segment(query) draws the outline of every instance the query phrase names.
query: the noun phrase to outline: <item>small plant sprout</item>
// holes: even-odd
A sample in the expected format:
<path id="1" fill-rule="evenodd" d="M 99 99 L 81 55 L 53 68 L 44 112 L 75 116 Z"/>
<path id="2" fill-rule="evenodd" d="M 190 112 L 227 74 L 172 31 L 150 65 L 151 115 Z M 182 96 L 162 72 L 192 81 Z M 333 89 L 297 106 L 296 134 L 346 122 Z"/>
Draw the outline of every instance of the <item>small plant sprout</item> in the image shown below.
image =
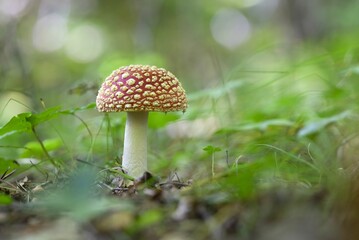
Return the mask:
<path id="1" fill-rule="evenodd" d="M 221 148 L 212 146 L 210 145 L 207 146 L 202 149 L 209 154 L 211 155 L 212 159 L 212 177 L 214 177 L 215 173 L 214 167 L 215 163 L 214 165 L 215 159 L 215 152 L 217 152 L 221 151 Z"/>
<path id="2" fill-rule="evenodd" d="M 101 112 L 127 112 L 127 117 L 125 129 L 124 144 L 122 162 L 122 167 L 127 171 L 130 176 L 137 178 L 141 176 L 147 169 L 147 131 L 148 113 L 152 111 L 160 112 L 181 111 L 185 111 L 187 107 L 187 100 L 185 92 L 177 78 L 167 70 L 153 66 L 143 65 L 131 65 L 122 67 L 114 71 L 106 79 L 99 90 L 96 102 L 97 109 Z"/>

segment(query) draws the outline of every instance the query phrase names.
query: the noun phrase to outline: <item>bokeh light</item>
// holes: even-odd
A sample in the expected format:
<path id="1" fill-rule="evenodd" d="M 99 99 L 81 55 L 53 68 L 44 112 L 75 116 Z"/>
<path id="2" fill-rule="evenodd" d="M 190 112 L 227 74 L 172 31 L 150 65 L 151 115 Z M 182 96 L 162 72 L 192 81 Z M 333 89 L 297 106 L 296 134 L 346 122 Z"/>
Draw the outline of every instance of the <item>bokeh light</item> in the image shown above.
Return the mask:
<path id="1" fill-rule="evenodd" d="M 73 60 L 81 63 L 85 63 L 93 61 L 101 55 L 104 49 L 104 39 L 102 31 L 98 27 L 89 24 L 85 24 L 77 27 L 70 32 L 66 44 L 65 49 L 67 56 Z"/>
<path id="2" fill-rule="evenodd" d="M 15 17 L 15 18 L 20 16 L 26 8 L 29 2 L 29 0 L 0 0 L 0 15 L 2 15 L 6 17 Z"/>
<path id="3" fill-rule="evenodd" d="M 0 97 L 0 126 L 8 121 L 14 116 L 20 113 L 26 112 L 30 111 L 29 106 L 30 102 L 31 102 L 30 98 L 25 95 L 21 93 L 12 91 L 7 91 L 9 92 L 3 92 Z"/>
<path id="4" fill-rule="evenodd" d="M 59 14 L 54 13 L 52 14 L 46 15 L 38 19 L 34 27 L 32 36 L 33 42 L 34 47 L 38 50 L 42 52 L 52 52 L 60 49 L 64 44 L 65 39 L 67 31 L 67 19 L 63 16 Z"/>
<path id="5" fill-rule="evenodd" d="M 222 9 L 217 12 L 213 18 L 211 22 L 211 30 L 213 38 L 220 44 L 227 48 L 232 49 L 237 47 L 249 39 L 251 35 L 251 26 L 249 22 L 244 15 L 237 10 L 228 8 Z"/>

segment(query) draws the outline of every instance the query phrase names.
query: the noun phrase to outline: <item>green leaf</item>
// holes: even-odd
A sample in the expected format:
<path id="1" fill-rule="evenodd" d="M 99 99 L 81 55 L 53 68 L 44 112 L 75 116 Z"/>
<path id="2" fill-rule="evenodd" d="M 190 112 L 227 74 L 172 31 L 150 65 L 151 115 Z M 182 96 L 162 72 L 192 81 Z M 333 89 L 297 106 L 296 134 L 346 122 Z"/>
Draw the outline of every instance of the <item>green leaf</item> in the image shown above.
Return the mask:
<path id="1" fill-rule="evenodd" d="M 236 126 L 228 127 L 220 129 L 217 133 L 221 133 L 223 132 L 228 133 L 226 132 L 246 131 L 255 130 L 264 131 L 268 129 L 269 127 L 274 126 L 285 127 L 289 127 L 295 125 L 293 124 L 295 123 L 285 119 L 271 119 L 263 121 L 254 123 L 243 124 Z"/>
<path id="2" fill-rule="evenodd" d="M 342 70 L 342 74 L 346 76 L 350 74 L 354 74 L 359 75 L 359 67 L 357 66 L 352 66 L 348 68 L 343 71 Z"/>
<path id="3" fill-rule="evenodd" d="M 32 126 L 30 122 L 29 123 L 27 119 L 33 114 L 29 113 L 22 113 L 15 116 L 7 123 L 2 127 L 0 129 L 0 139 L 1 139 L 9 135 L 20 132 L 26 132 L 30 131 Z"/>
<path id="4" fill-rule="evenodd" d="M 136 228 L 141 229 L 148 227 L 159 222 L 163 219 L 163 215 L 160 209 L 153 209 L 142 213 L 141 214 L 137 222 L 136 227 Z"/>
<path id="5" fill-rule="evenodd" d="M 51 214 L 55 213 L 68 215 L 79 221 L 87 221 L 101 214 L 108 212 L 112 209 L 127 210 L 131 210 L 132 202 L 125 199 L 117 202 L 115 199 L 94 195 L 95 188 L 97 180 L 97 173 L 95 169 L 84 167 L 73 173 L 63 187 L 54 189 L 54 191 L 39 197 L 39 201 L 42 201 L 43 205 L 47 210 L 45 213 Z"/>
<path id="6" fill-rule="evenodd" d="M 288 152 L 284 150 L 274 146 L 266 144 L 259 144 L 259 146 L 262 146 L 270 148 L 275 150 L 286 155 L 297 162 L 302 163 L 308 166 L 314 170 L 319 172 L 319 170 L 317 166 L 309 162 L 304 159 L 301 158 L 290 152 Z"/>
<path id="7" fill-rule="evenodd" d="M 350 111 L 346 111 L 339 114 L 329 117 L 320 119 L 320 120 L 310 122 L 306 123 L 304 127 L 300 129 L 300 130 L 297 135 L 298 137 L 302 137 L 307 136 L 311 134 L 316 133 L 324 128 L 330 124 L 337 122 L 340 120 L 344 119 L 351 115 L 351 113 Z"/>
<path id="8" fill-rule="evenodd" d="M 149 114 L 148 127 L 154 129 L 158 129 L 167 126 L 168 124 L 177 120 L 181 117 L 180 116 L 178 113 L 166 113 L 156 112 L 152 112 Z"/>
<path id="9" fill-rule="evenodd" d="M 214 154 L 213 153 L 221 151 L 221 148 L 212 146 L 210 145 L 209 145 L 205 147 L 204 146 L 203 150 L 210 154 Z"/>
<path id="10" fill-rule="evenodd" d="M 221 187 L 221 191 L 224 191 L 234 198 L 249 199 L 254 196 L 259 186 L 258 181 L 261 177 L 265 173 L 272 170 L 274 166 L 274 162 L 269 160 L 257 160 L 259 161 L 243 164 L 235 165 L 228 171 L 228 175 L 218 180 L 218 182 Z"/>
<path id="11" fill-rule="evenodd" d="M 78 107 L 71 109 L 64 110 L 60 111 L 60 113 L 65 114 L 72 114 L 76 112 L 85 110 L 94 109 L 96 108 L 96 104 L 97 103 L 93 102 L 89 104 L 84 106 Z"/>
<path id="12" fill-rule="evenodd" d="M 2 127 L 0 129 L 0 139 L 1 139 L 9 135 L 11 135 L 15 133 L 27 132 L 31 131 L 32 127 L 39 125 L 41 123 L 45 122 L 58 116 L 59 115 L 59 111 L 61 107 L 57 106 L 48 109 L 40 113 L 22 113 L 15 116 L 7 123 Z"/>
<path id="13" fill-rule="evenodd" d="M 14 160 L 10 160 L 6 159 L 0 157 L 0 176 L 6 172 L 6 171 L 10 172 L 11 170 L 19 168 L 19 166 Z"/>
<path id="14" fill-rule="evenodd" d="M 8 205 L 12 203 L 12 198 L 8 195 L 1 193 L 0 194 L 0 205 Z"/>
<path id="15" fill-rule="evenodd" d="M 59 106 L 54 106 L 56 107 L 49 108 L 44 111 L 40 113 L 32 114 L 27 118 L 27 121 L 31 123 L 32 126 L 36 126 L 41 123 L 45 122 L 58 116 L 59 114 L 59 110 L 62 108 Z"/>
<path id="16" fill-rule="evenodd" d="M 31 141 L 33 142 L 28 142 L 24 147 L 26 148 L 22 154 L 19 156 L 23 158 L 29 157 L 40 156 L 44 154 L 43 151 L 43 150 L 39 142 L 35 141 Z M 53 151 L 59 149 L 63 144 L 62 140 L 59 138 L 54 138 L 52 139 L 47 139 L 43 141 L 43 144 L 46 150 L 49 151 Z"/>

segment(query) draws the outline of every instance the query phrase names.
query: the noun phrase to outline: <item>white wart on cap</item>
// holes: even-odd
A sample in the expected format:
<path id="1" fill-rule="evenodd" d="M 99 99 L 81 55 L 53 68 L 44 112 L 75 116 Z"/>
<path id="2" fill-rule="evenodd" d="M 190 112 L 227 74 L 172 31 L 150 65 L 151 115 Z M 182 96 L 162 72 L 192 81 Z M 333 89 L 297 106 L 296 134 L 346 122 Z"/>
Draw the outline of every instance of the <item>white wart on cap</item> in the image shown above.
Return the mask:
<path id="1" fill-rule="evenodd" d="M 162 68 L 146 65 L 132 65 L 128 66 L 122 67 L 112 72 L 110 76 L 106 78 L 99 91 L 96 101 L 97 109 L 102 112 L 139 111 L 156 111 L 160 112 L 183 111 L 187 108 L 187 100 L 185 92 L 177 78 L 170 72 Z"/>

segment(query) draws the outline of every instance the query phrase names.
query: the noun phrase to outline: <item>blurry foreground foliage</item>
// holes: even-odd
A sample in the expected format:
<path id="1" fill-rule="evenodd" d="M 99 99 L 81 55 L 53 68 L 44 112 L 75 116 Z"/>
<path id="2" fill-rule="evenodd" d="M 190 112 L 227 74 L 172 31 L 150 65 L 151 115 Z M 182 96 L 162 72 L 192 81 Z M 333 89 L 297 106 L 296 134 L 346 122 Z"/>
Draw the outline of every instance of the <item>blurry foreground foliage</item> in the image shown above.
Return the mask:
<path id="1" fill-rule="evenodd" d="M 186 1 L 114 1 L 80 0 L 58 1 L 0 0 L 0 239 L 20 239 L 30 232 L 26 239 L 48 239 L 61 232 L 63 239 L 260 239 L 351 239 L 359 234 L 358 135 L 359 73 L 358 15 L 359 5 L 356 1 L 321 0 L 317 1 L 246 0 Z M 136 63 L 162 66 L 175 73 L 188 93 L 189 107 L 186 113 L 151 113 L 149 121 L 149 170 L 153 175 L 135 181 L 135 186 L 121 189 L 121 173 L 119 169 L 126 115 L 122 113 L 101 114 L 96 111 L 94 102 L 99 85 L 111 71 L 121 66 Z"/>

